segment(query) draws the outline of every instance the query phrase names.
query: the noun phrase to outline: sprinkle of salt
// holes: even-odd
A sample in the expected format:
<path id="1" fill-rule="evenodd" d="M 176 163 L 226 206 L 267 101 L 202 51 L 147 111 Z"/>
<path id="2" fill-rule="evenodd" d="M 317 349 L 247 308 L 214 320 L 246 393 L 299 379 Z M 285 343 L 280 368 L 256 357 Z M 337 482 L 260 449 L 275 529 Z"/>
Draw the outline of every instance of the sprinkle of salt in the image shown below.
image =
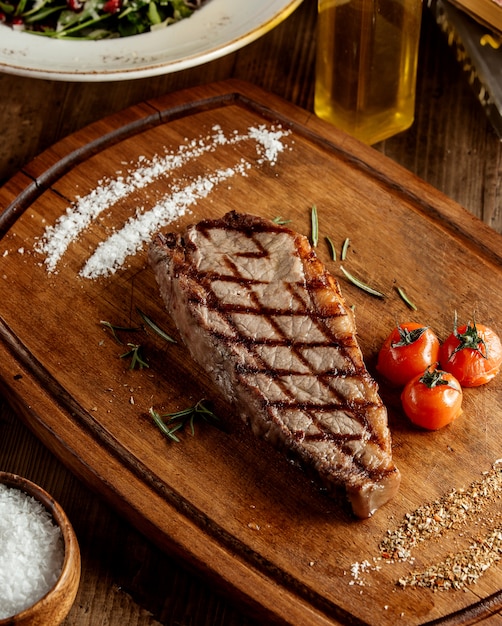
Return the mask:
<path id="1" fill-rule="evenodd" d="M 262 126 L 248 128 L 248 132 L 240 135 L 236 130 L 228 137 L 216 124 L 212 130 L 213 134 L 204 138 L 194 139 L 179 147 L 177 151 L 161 157 L 156 155 L 150 160 L 141 156 L 135 167 L 125 179 L 121 175 L 113 180 L 103 181 L 87 195 L 79 198 L 53 225 L 47 227 L 43 236 L 34 250 L 45 255 L 45 264 L 48 271 L 53 272 L 70 244 L 104 211 L 135 190 L 143 188 L 157 178 L 174 170 L 178 170 L 191 159 L 196 159 L 222 145 L 235 145 L 244 141 L 255 140 L 258 157 L 255 164 L 260 166 L 267 162 L 274 166 L 280 153 L 285 149 L 281 139 L 290 132 Z M 129 255 L 136 253 L 141 247 L 157 230 L 185 214 L 197 200 L 207 196 L 217 184 L 236 174 L 245 175 L 252 164 L 243 160 L 234 168 L 228 168 L 200 177 L 183 188 L 176 188 L 148 211 L 129 219 L 123 227 L 100 245 L 81 271 L 81 277 L 93 278 L 115 272 Z"/>
<path id="2" fill-rule="evenodd" d="M 63 543 L 60 529 L 54 524 L 48 511 L 36 500 L 18 489 L 0 485 L 0 619 L 10 617 L 31 606 L 48 592 L 56 582 L 60 574 L 63 561 Z"/>
<path id="3" fill-rule="evenodd" d="M 246 170 L 250 168 L 250 164 L 245 163 L 239 165 L 232 169 L 220 170 L 209 176 L 200 177 L 190 184 L 182 189 L 177 189 L 148 211 L 128 220 L 122 228 L 100 243 L 95 251 L 81 270 L 80 275 L 85 278 L 95 278 L 113 273 L 123 265 L 127 257 L 136 253 L 141 246 L 152 238 L 155 233 L 166 224 L 185 214 L 191 205 L 195 204 L 197 200 L 208 196 L 216 185 L 238 173 L 244 174 Z"/>

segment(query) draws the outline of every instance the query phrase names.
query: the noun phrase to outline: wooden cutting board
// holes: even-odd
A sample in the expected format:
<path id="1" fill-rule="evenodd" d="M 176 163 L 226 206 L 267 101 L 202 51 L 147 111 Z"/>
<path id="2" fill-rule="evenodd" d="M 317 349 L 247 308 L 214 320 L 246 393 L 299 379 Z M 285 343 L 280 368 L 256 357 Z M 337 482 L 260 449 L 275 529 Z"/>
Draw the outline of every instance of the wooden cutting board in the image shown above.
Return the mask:
<path id="1" fill-rule="evenodd" d="M 502 238 L 467 212 L 389 160 L 300 109 L 245 83 L 227 82 L 169 95 L 134 107 L 74 134 L 40 156 L 1 189 L 0 376 L 3 391 L 32 430 L 62 461 L 159 546 L 199 571 L 263 622 L 295 625 L 473 623 L 491 615 L 491 624 L 502 623 L 502 572 L 496 530 L 501 528 L 500 465 L 493 465 L 502 455 L 502 376 L 483 388 L 465 390 L 464 416 L 436 434 L 413 429 L 401 413 L 398 393 L 381 386 L 393 435 L 394 456 L 404 478 L 398 495 L 368 520 L 354 520 L 344 498 L 329 499 L 294 465 L 253 436 L 226 407 L 180 343 L 168 343 L 143 320 L 138 309 L 176 339 L 177 332 L 163 308 L 143 244 L 135 239 L 143 219 L 147 229 L 177 230 L 203 217 L 219 217 L 231 209 L 287 219 L 293 229 L 310 236 L 312 204 L 319 214 L 319 255 L 339 280 L 347 301 L 354 305 L 360 341 L 370 372 L 379 348 L 394 323 L 414 320 L 432 326 L 443 339 L 452 330 L 454 310 L 464 323 L 473 316 L 502 333 Z M 462 558 L 462 568 L 479 563 L 479 551 L 490 536 L 492 562 L 483 575 L 457 590 L 400 585 L 398 581 L 450 558 Z M 179 443 L 168 441 L 151 420 L 149 408 L 165 413 L 185 408 L 204 398 L 211 400 L 220 423 L 196 422 L 194 435 L 182 430 Z M 339 252 L 346 237 L 351 240 L 344 268 L 387 295 L 377 299 L 349 283 L 341 273 Z M 475 497 L 476 506 L 465 504 L 454 514 L 452 491 L 473 493 L 472 483 L 493 492 L 490 498 Z M 398 558 L 389 558 L 389 544 L 395 548 L 400 531 L 419 540 Z M 121 356 L 137 345 L 149 367 L 130 369 L 131 358 Z M 419 508 L 446 497 L 425 516 L 430 535 L 418 529 Z M 401 286 L 418 309 L 412 312 L 397 294 Z M 129 220 L 133 236 L 128 249 L 120 235 Z M 117 331 L 120 346 L 105 322 L 136 331 Z M 339 260 L 332 261 L 325 236 L 334 242 Z M 107 257 L 101 243 L 120 240 Z"/>

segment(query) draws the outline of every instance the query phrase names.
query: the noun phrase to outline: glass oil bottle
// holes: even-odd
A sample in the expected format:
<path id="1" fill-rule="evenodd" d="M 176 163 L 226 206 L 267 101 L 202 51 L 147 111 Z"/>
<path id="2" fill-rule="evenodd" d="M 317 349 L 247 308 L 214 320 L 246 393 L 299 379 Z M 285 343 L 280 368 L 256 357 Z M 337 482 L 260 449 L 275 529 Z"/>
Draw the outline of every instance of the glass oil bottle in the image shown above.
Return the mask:
<path id="1" fill-rule="evenodd" d="M 414 120 L 417 65 L 422 8 L 422 0 L 318 0 L 318 29 L 315 98 L 315 111 L 317 115 L 366 143 L 373 144 L 408 128 Z"/>

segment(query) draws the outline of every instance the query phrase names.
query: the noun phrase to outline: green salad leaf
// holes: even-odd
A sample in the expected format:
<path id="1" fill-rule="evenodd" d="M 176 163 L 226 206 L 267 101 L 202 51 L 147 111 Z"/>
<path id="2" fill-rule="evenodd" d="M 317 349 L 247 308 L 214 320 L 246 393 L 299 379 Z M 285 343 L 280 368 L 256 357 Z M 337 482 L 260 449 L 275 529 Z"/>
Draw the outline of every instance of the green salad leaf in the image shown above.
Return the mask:
<path id="1" fill-rule="evenodd" d="M 82 39 L 89 40 L 106 39 L 131 36 L 167 26 L 188 17 L 203 4 L 204 0 L 38 0 L 0 0 L 0 12 L 6 25 L 38 35 L 59 39 Z"/>

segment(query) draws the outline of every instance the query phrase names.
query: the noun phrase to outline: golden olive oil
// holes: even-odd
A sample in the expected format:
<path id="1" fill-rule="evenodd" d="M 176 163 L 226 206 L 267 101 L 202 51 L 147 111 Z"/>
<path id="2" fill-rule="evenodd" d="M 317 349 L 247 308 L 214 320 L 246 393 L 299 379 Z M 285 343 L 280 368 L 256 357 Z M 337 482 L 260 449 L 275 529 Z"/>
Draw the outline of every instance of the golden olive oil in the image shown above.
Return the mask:
<path id="1" fill-rule="evenodd" d="M 422 8 L 422 0 L 318 0 L 318 27 L 315 106 L 316 114 L 368 144 L 373 144 L 408 128 L 414 120 L 416 75 Z"/>

